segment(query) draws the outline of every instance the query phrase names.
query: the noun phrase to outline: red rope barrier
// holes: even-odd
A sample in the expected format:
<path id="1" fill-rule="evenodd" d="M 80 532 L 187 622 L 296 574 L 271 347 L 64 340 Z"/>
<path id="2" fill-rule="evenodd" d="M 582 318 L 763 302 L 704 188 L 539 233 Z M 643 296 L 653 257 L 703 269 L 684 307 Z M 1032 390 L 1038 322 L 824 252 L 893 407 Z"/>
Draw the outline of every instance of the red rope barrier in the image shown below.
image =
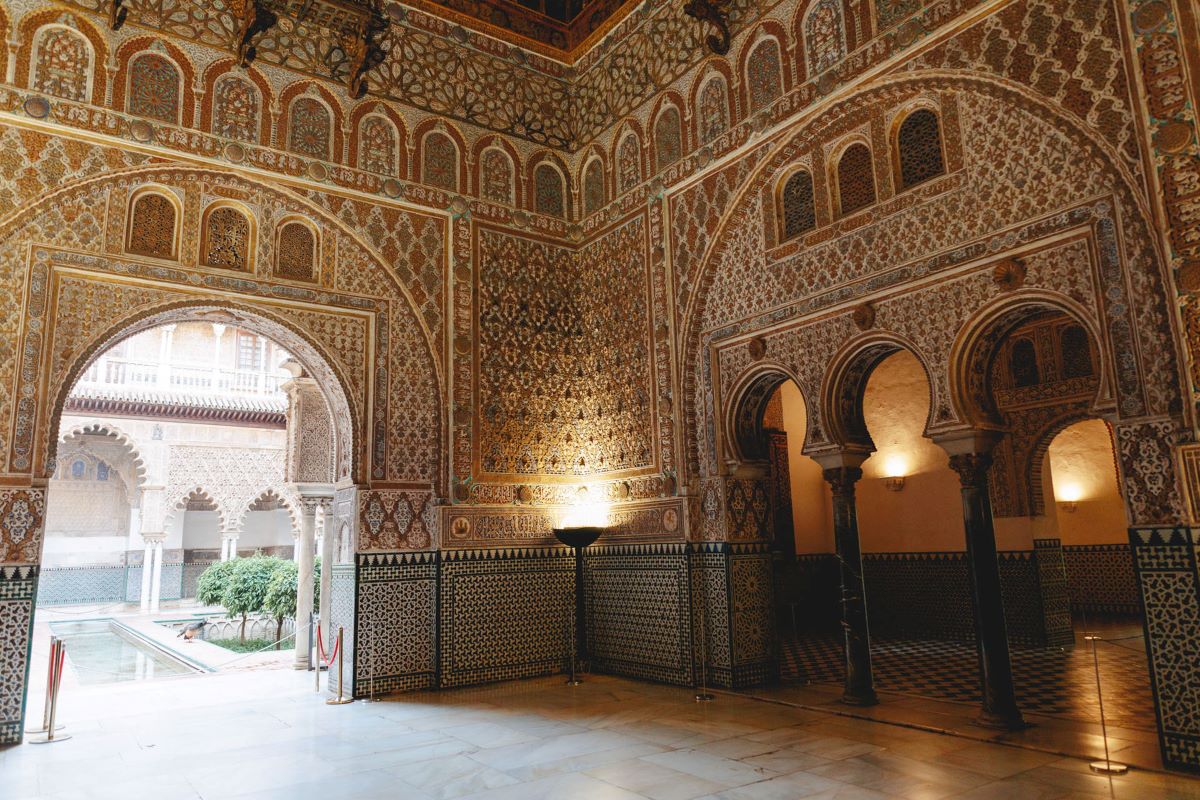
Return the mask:
<path id="1" fill-rule="evenodd" d="M 336 641 L 331 654 L 327 657 L 324 652 L 323 641 L 319 621 L 316 627 L 318 651 L 318 659 L 323 662 L 327 668 L 332 667 L 339 651 L 340 644 L 340 640 Z"/>

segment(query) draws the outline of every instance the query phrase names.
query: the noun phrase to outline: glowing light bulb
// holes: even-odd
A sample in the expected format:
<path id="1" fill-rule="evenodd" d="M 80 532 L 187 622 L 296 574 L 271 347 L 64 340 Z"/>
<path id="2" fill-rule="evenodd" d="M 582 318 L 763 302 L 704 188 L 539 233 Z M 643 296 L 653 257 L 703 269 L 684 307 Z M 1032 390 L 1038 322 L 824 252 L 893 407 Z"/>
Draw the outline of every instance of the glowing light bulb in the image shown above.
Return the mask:
<path id="1" fill-rule="evenodd" d="M 1084 493 L 1081 484 L 1070 482 L 1057 487 L 1057 500 L 1068 503 L 1078 503 L 1083 497 Z"/>
<path id="2" fill-rule="evenodd" d="M 889 478 L 902 477 L 906 476 L 908 469 L 908 462 L 904 455 L 900 454 L 891 454 L 884 459 L 883 470 L 883 477 Z"/>

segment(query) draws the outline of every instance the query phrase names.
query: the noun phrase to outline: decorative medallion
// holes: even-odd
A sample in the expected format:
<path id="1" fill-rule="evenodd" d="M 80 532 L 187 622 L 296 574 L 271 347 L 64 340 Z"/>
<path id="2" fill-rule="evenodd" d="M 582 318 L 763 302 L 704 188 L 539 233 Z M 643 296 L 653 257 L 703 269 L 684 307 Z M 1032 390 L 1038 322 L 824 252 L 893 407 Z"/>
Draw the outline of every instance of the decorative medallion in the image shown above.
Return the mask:
<path id="1" fill-rule="evenodd" d="M 405 185 L 395 178 L 389 178 L 384 181 L 382 185 L 382 190 L 387 197 L 396 198 L 401 197 L 405 191 Z"/>
<path id="2" fill-rule="evenodd" d="M 660 399 L 658 406 L 659 415 L 665 416 L 670 415 L 672 408 L 672 404 L 670 398 L 664 397 Z"/>
<path id="3" fill-rule="evenodd" d="M 1153 0 L 1144 4 L 1133 13 L 1133 21 L 1136 28 L 1141 32 L 1149 32 L 1158 28 L 1166 20 L 1168 13 L 1167 3 L 1162 0 Z"/>
<path id="4" fill-rule="evenodd" d="M 869 304 L 864 303 L 854 307 L 851 312 L 851 318 L 855 326 L 861 331 L 866 331 L 874 327 L 876 315 L 875 309 Z"/>
<path id="5" fill-rule="evenodd" d="M 460 215 L 464 214 L 468 211 L 469 207 L 468 201 L 464 198 L 460 196 L 456 196 L 449 201 L 448 210 L 455 215 Z"/>
<path id="6" fill-rule="evenodd" d="M 458 261 L 454 268 L 454 277 L 460 282 L 465 283 L 469 283 L 472 277 L 472 272 L 470 260 L 463 259 Z"/>
<path id="7" fill-rule="evenodd" d="M 459 482 L 454 485 L 453 492 L 454 499 L 458 502 L 466 502 L 470 497 L 470 485 L 464 482 Z"/>
<path id="8" fill-rule="evenodd" d="M 130 123 L 130 133 L 135 140 L 141 142 L 148 142 L 153 138 L 154 130 L 151 124 L 143 120 L 138 120 Z"/>
<path id="9" fill-rule="evenodd" d="M 1021 287 L 1025 282 L 1027 271 L 1025 264 L 1019 258 L 1007 258 L 998 262 L 993 271 L 993 283 L 1003 291 L 1012 291 Z"/>
<path id="10" fill-rule="evenodd" d="M 306 172 L 309 178 L 316 181 L 324 181 L 328 176 L 328 170 L 324 165 L 318 162 L 313 162 L 309 164 Z"/>
<path id="11" fill-rule="evenodd" d="M 454 338 L 454 351 L 460 355 L 466 355 L 470 353 L 472 343 L 470 337 L 464 334 L 460 334 Z"/>
<path id="12" fill-rule="evenodd" d="M 748 342 L 747 347 L 748 352 L 752 360 L 759 361 L 765 357 L 767 350 L 767 345 L 765 340 L 761 335 L 753 338 Z"/>
<path id="13" fill-rule="evenodd" d="M 472 420 L 472 415 L 470 406 L 466 405 L 457 405 L 454 411 L 454 422 L 457 427 L 465 427 L 469 426 Z"/>
<path id="14" fill-rule="evenodd" d="M 830 72 L 824 72 L 818 77 L 817 84 L 818 93 L 822 95 L 826 95 L 833 91 L 837 84 L 836 77 Z"/>
<path id="15" fill-rule="evenodd" d="M 459 516 L 454 518 L 451 522 L 450 528 L 451 532 L 451 538 L 461 540 L 469 537 L 471 530 L 471 521 L 466 517 Z"/>
<path id="16" fill-rule="evenodd" d="M 1200 291 L 1200 261 L 1193 260 L 1184 262 L 1178 270 L 1176 279 L 1179 290 L 1183 292 L 1193 292 Z"/>
<path id="17" fill-rule="evenodd" d="M 1171 121 L 1160 127 L 1154 136 L 1154 143 L 1157 149 L 1163 152 L 1174 154 L 1182 152 L 1192 143 L 1192 129 L 1190 125 L 1181 121 Z"/>
<path id="18" fill-rule="evenodd" d="M 622 500 L 628 500 L 632 493 L 632 485 L 627 481 L 623 481 L 618 485 L 617 490 L 618 498 Z"/>
<path id="19" fill-rule="evenodd" d="M 668 532 L 674 532 L 678 529 L 679 521 L 678 512 L 673 508 L 668 508 L 663 512 L 662 519 L 662 527 Z"/>
<path id="20" fill-rule="evenodd" d="M 527 227 L 530 221 L 530 217 L 526 212 L 518 210 L 518 211 L 513 212 L 512 219 L 513 224 L 519 228 L 523 228 Z"/>
<path id="21" fill-rule="evenodd" d="M 515 494 L 516 498 L 519 502 L 529 504 L 533 499 L 533 489 L 528 485 L 521 485 L 517 487 Z"/>
<path id="22" fill-rule="evenodd" d="M 907 47 L 913 44 L 920 36 L 923 32 L 923 28 L 919 20 L 915 19 L 911 19 L 900 27 L 897 33 L 896 40 L 901 47 Z"/>
<path id="23" fill-rule="evenodd" d="M 239 163 L 245 159 L 246 151 L 242 145 L 235 143 L 229 143 L 224 147 L 223 152 L 226 159 L 235 163 Z"/>
<path id="24" fill-rule="evenodd" d="M 23 104 L 23 109 L 29 116 L 40 119 L 44 118 L 49 115 L 50 107 L 49 102 L 45 97 L 35 96 L 26 99 Z"/>

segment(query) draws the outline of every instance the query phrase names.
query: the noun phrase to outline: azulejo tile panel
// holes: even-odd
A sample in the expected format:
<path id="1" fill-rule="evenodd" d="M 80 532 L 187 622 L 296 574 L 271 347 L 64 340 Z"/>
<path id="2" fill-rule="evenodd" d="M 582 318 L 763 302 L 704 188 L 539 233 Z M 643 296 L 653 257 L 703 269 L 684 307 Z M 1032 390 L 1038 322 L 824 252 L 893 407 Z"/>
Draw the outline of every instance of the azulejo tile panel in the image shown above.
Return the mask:
<path id="1" fill-rule="evenodd" d="M 1144 527 L 1130 529 L 1130 541 L 1140 594 L 1145 612 L 1145 627 L 1161 749 L 1165 767 L 1200 772 L 1200 660 L 1196 656 L 1195 647 L 1200 638 L 1200 570 L 1197 563 L 1197 553 L 1200 548 L 1200 531 L 1183 527 Z"/>
<path id="2" fill-rule="evenodd" d="M 0 745 L 20 743 L 22 737 L 25 702 L 24 697 L 30 651 L 30 635 L 37 578 L 37 566 L 0 566 Z"/>
<path id="3" fill-rule="evenodd" d="M 436 687 L 438 553 L 420 553 L 371 553 L 358 555 L 356 568 L 358 592 L 355 617 L 355 687 L 356 694 L 383 693 Z"/>
<path id="4" fill-rule="evenodd" d="M 599 546 L 589 549 L 585 556 L 589 652 L 592 668 L 596 671 L 689 686 L 693 679 L 692 669 L 690 612 L 691 604 L 689 556 L 686 543 L 651 545 Z"/>
<path id="5" fill-rule="evenodd" d="M 1141 613 L 1141 604 L 1132 559 L 1132 552 L 1128 543 L 1112 544 L 1063 546 L 1063 554 L 1071 605 L 1074 610 L 1093 613 L 1134 615 Z"/>
<path id="6" fill-rule="evenodd" d="M 442 554 L 440 598 L 441 637 L 440 686 L 451 686 L 514 679 L 563 671 L 569 658 L 574 619 L 574 556 L 566 548 L 515 548 L 507 549 L 452 551 Z"/>
<path id="7" fill-rule="evenodd" d="M 339 629 L 343 632 L 343 643 L 344 695 L 353 697 L 355 690 L 355 657 L 356 629 L 355 625 L 356 569 L 355 564 L 335 564 L 332 568 L 330 591 L 330 628 L 335 636 Z M 326 687 L 329 692 L 336 693 L 338 689 L 336 679 L 337 674 L 336 667 L 328 672 L 326 678 Z"/>

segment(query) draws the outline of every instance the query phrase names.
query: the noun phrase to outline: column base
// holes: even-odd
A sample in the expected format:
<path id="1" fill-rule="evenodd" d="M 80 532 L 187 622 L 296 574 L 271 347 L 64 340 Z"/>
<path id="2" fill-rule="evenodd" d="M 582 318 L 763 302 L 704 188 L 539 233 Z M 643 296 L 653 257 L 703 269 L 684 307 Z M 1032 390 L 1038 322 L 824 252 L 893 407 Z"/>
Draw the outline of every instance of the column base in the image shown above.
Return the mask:
<path id="1" fill-rule="evenodd" d="M 971 723 L 975 726 L 992 730 L 1020 731 L 1033 726 L 1024 720 L 1019 710 L 1004 714 L 996 713 L 985 710 Z"/>
<path id="2" fill-rule="evenodd" d="M 879 700 L 874 689 L 852 693 L 848 692 L 843 694 L 841 701 L 843 704 L 857 707 L 866 707 L 879 704 Z"/>

